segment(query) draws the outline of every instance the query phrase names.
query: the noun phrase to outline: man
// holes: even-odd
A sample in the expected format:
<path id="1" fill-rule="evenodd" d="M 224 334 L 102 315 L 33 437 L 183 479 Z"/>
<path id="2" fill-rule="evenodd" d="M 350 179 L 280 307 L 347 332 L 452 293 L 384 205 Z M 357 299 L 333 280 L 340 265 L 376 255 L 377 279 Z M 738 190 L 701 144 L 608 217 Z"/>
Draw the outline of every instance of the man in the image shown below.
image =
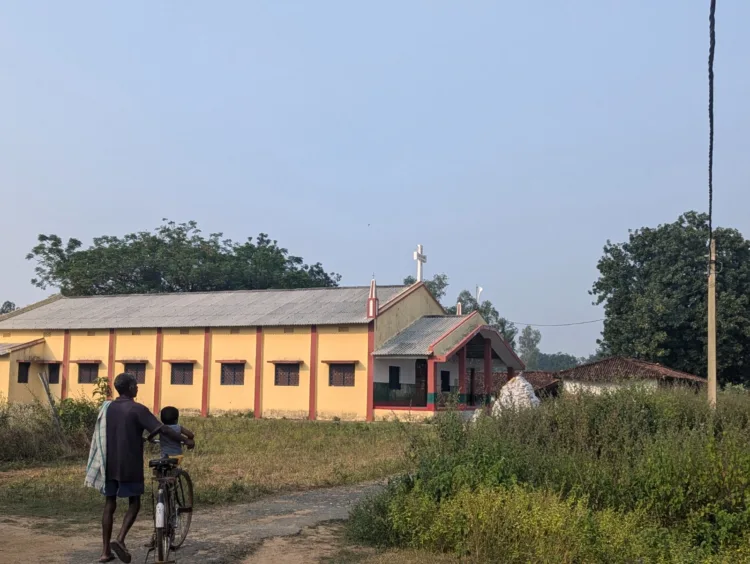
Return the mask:
<path id="1" fill-rule="evenodd" d="M 105 464 L 106 468 L 105 481 L 102 492 L 106 497 L 102 520 L 103 550 L 99 562 L 109 562 L 114 560 L 113 551 L 122 562 L 131 563 L 131 556 L 125 545 L 125 538 L 135 521 L 140 509 L 141 497 L 145 490 L 143 447 L 145 431 L 149 439 L 158 433 L 178 442 L 183 441 L 189 449 L 194 448 L 194 440 L 186 439 L 169 427 L 164 425 L 143 405 L 134 401 L 138 392 L 138 387 L 136 377 L 126 372 L 117 376 L 114 385 L 119 395 L 117 399 L 109 403 L 103 410 L 106 414 L 106 437 Z M 111 540 L 114 517 L 118 498 L 129 498 L 129 507 L 125 515 L 119 534 L 115 540 Z"/>

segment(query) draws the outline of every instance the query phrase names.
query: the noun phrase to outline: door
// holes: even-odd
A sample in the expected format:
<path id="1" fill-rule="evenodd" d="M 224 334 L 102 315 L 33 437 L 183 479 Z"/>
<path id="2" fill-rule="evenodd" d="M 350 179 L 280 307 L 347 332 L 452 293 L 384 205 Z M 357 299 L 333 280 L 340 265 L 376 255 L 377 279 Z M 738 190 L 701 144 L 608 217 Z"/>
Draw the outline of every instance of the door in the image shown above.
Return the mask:
<path id="1" fill-rule="evenodd" d="M 415 362 L 415 381 L 414 406 L 422 407 L 426 407 L 427 403 L 427 359 L 417 359 Z"/>

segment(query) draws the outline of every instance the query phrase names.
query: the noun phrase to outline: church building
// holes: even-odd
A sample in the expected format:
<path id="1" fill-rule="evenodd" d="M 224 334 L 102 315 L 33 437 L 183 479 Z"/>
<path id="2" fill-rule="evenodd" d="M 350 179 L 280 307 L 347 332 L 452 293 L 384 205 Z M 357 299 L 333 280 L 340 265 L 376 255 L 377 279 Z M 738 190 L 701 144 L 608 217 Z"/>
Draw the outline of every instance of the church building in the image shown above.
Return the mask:
<path id="1" fill-rule="evenodd" d="M 46 401 L 42 377 L 48 381 L 51 393 L 59 399 L 84 396 L 91 399 L 97 380 L 106 378 L 111 382 L 121 371 L 135 374 L 139 383 L 138 400 L 157 412 L 167 404 L 205 416 L 229 411 L 254 412 L 255 417 L 363 420 L 429 416 L 443 405 L 449 395 L 457 398 L 462 409 L 481 407 L 491 390 L 492 372 L 514 373 L 524 366 L 498 331 L 487 325 L 477 311 L 468 315 L 448 315 L 422 282 L 409 286 L 377 286 L 374 279 L 369 287 L 352 287 L 199 293 L 74 297 L 56 296 L 0 317 L 0 397 L 12 402 Z"/>

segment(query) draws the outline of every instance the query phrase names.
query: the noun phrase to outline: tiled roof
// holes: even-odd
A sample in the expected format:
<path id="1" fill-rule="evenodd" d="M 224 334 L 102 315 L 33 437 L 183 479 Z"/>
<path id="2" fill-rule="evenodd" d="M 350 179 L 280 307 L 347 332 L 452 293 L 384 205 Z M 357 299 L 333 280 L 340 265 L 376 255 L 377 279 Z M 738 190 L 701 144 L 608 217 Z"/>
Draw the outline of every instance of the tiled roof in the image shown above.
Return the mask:
<path id="1" fill-rule="evenodd" d="M 553 388 L 559 384 L 560 380 L 556 377 L 556 373 L 544 371 L 522 371 L 517 374 L 522 377 L 530 383 L 536 392 L 544 389 Z M 507 383 L 507 372 L 493 373 L 495 384 L 501 386 Z"/>
<path id="2" fill-rule="evenodd" d="M 454 329 L 465 320 L 467 316 L 449 316 L 425 316 L 419 319 L 393 337 L 386 341 L 378 350 L 374 351 L 374 356 L 430 356 L 429 346 L 446 333 Z"/>
<path id="3" fill-rule="evenodd" d="M 363 324 L 368 322 L 366 312 L 369 287 L 343 287 L 290 290 L 235 291 L 223 292 L 131 295 L 59 298 L 0 320 L 0 330 L 37 330 L 72 329 L 220 327 Z M 408 288 L 407 286 L 377 286 L 378 296 L 381 306 Z"/>
<path id="4" fill-rule="evenodd" d="M 559 372 L 554 375 L 563 380 L 594 382 L 613 382 L 630 379 L 682 380 L 702 383 L 706 383 L 706 379 L 690 374 L 668 368 L 662 365 L 635 359 L 619 357 L 612 357 Z"/>

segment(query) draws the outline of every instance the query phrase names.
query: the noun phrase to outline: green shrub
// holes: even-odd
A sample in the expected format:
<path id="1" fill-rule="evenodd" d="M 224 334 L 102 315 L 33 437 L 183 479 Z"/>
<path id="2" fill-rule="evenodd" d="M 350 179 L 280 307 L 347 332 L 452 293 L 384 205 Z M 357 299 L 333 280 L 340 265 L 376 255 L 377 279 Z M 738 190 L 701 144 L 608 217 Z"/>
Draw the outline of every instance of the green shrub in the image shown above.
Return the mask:
<path id="1" fill-rule="evenodd" d="M 663 530 L 689 547 L 717 554 L 738 547 L 750 523 L 750 457 L 749 394 L 733 392 L 722 394 L 715 414 L 707 408 L 705 398 L 688 390 L 665 390 L 656 392 L 634 389 L 596 396 L 566 396 L 543 404 L 537 409 L 505 413 L 497 418 L 483 418 L 473 424 L 465 424 L 456 413 L 441 413 L 436 419 L 436 433 L 417 436 L 410 453 L 417 470 L 401 489 L 389 489 L 379 504 L 389 507 L 387 515 L 378 517 L 390 527 L 386 537 L 398 545 L 473 552 L 465 545 L 487 525 L 462 510 L 456 513 L 455 504 L 476 492 L 512 492 L 509 497 L 522 499 L 533 490 L 558 497 L 563 506 L 549 503 L 575 522 L 582 510 L 599 524 L 584 529 L 598 536 L 607 523 L 614 523 L 611 533 L 631 530 L 628 519 L 648 520 L 650 534 Z M 513 503 L 504 493 L 496 494 L 506 506 Z M 563 529 L 551 535 L 568 539 Z M 437 526 L 444 527 L 434 539 L 430 540 Z M 627 542 L 641 544 L 642 535 Z M 489 527 L 492 534 L 501 536 L 501 531 Z M 590 546 L 603 551 L 600 541 Z"/>

